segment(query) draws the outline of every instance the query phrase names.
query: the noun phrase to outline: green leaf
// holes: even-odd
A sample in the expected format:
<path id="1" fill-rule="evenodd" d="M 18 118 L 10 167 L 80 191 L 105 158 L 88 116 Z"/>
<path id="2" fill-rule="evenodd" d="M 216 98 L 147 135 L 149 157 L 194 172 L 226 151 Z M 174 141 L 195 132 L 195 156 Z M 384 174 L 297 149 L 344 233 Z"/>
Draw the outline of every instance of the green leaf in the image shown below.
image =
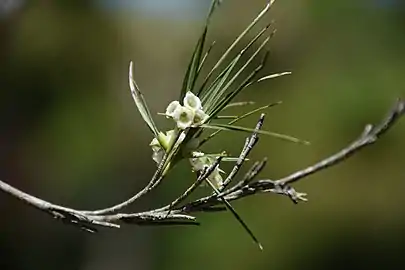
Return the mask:
<path id="1" fill-rule="evenodd" d="M 197 80 L 199 71 L 202 67 L 201 63 L 202 61 L 202 55 L 210 21 L 211 17 L 219 3 L 219 0 L 213 0 L 211 4 L 210 10 L 206 20 L 203 32 L 200 37 L 196 45 L 189 64 L 184 78 L 183 83 L 182 89 L 180 95 L 180 100 L 182 100 L 187 92 L 188 91 L 193 91 L 196 80 Z"/>
<path id="2" fill-rule="evenodd" d="M 235 119 L 239 117 L 234 115 L 233 116 L 229 115 L 230 116 L 226 115 L 222 115 L 220 116 L 216 116 L 215 119 Z"/>
<path id="3" fill-rule="evenodd" d="M 224 61 L 226 58 L 230 53 L 236 46 L 246 35 L 260 20 L 270 9 L 270 8 L 275 1 L 276 0 L 269 0 L 265 7 L 242 32 L 228 48 L 220 58 L 214 66 L 206 77 L 203 83 L 201 88 L 204 88 L 208 81 L 216 70 L 217 70 Z"/>
<path id="4" fill-rule="evenodd" d="M 253 105 L 256 103 L 253 101 L 245 101 L 243 102 L 238 102 L 230 103 L 227 105 L 226 105 L 224 109 L 230 108 L 233 107 L 244 106 L 249 105 Z"/>
<path id="5" fill-rule="evenodd" d="M 262 77 L 261 78 L 256 81 L 258 82 L 262 82 L 262 81 L 275 78 L 287 75 L 291 75 L 293 73 L 291 72 L 280 72 L 282 73 L 278 73 L 272 74 Z"/>
<path id="6" fill-rule="evenodd" d="M 204 106 L 208 111 L 212 104 L 222 96 L 229 86 L 229 81 L 225 87 L 222 87 L 225 82 L 228 78 L 233 69 L 241 58 L 250 47 L 264 34 L 271 25 L 271 23 L 263 28 L 256 36 L 252 38 L 248 44 L 236 55 L 228 65 L 207 88 L 206 93 L 204 93 L 202 100 Z M 235 74 L 240 74 L 240 70 Z M 219 83 L 216 82 L 220 79 Z M 200 90 L 201 91 L 202 87 Z"/>
<path id="7" fill-rule="evenodd" d="M 202 101 L 204 108 L 208 111 L 210 107 L 213 102 L 214 99 L 215 101 L 216 92 L 218 92 L 224 84 L 230 75 L 233 69 L 239 60 L 241 56 L 242 55 L 238 55 L 224 70 L 216 79 L 213 83 L 210 90 L 209 89 L 209 94 L 203 97 Z"/>
<path id="8" fill-rule="evenodd" d="M 158 129 L 152 117 L 145 100 L 133 76 L 133 63 L 131 60 L 129 68 L 129 83 L 132 96 L 139 111 L 143 119 L 153 133 L 156 138 L 158 137 L 158 133 L 159 133 Z"/>
<path id="9" fill-rule="evenodd" d="M 249 235 L 252 239 L 258 246 L 262 251 L 263 249 L 263 248 L 261 244 L 253 232 L 244 221 L 241 217 L 236 211 L 232 205 L 226 199 L 222 197 L 220 197 L 220 199 L 225 205 L 228 210 L 232 213 L 235 218 L 241 225 Z M 218 196 L 220 193 L 220 191 L 216 188 L 214 184 L 206 178 L 206 181 L 214 191 Z"/>
<path id="10" fill-rule="evenodd" d="M 258 130 L 253 129 L 249 128 L 232 125 L 224 124 L 219 124 L 213 123 L 215 124 L 206 125 L 208 124 L 202 125 L 203 128 L 207 128 L 220 130 L 227 131 L 233 131 L 246 132 L 251 133 L 256 132 L 260 134 L 271 136 L 280 139 L 292 142 L 304 144 L 311 144 L 307 141 L 303 140 L 287 135 L 268 131 Z"/>
<path id="11" fill-rule="evenodd" d="M 278 102 L 272 103 L 255 109 L 249 112 L 239 116 L 233 117 L 232 116 L 233 120 L 228 123 L 228 125 L 231 125 L 253 114 L 271 107 L 278 105 L 282 103 L 281 101 Z M 222 130 L 217 130 L 202 140 L 201 141 L 199 147 L 200 147 L 209 140 L 211 139 L 215 136 L 219 134 Z M 217 116 L 217 119 L 221 119 L 220 116 Z"/>
<path id="12" fill-rule="evenodd" d="M 197 72 L 200 73 L 202 68 L 212 49 L 216 43 L 217 42 L 213 41 L 202 58 L 201 63 L 200 61 L 200 65 Z M 199 93 L 196 95 L 199 96 Z"/>
<path id="13" fill-rule="evenodd" d="M 261 44 L 259 47 L 246 62 L 238 71 L 227 83 L 221 90 L 219 93 L 215 95 L 215 100 L 214 98 L 213 102 L 209 108 L 207 108 L 208 113 L 209 113 L 215 110 L 215 108 L 218 104 L 223 95 L 227 90 L 233 83 L 242 73 L 253 60 L 270 40 L 270 37 L 267 37 Z M 237 93 L 232 97 L 234 97 L 240 92 L 236 91 L 233 91 Z M 229 99 L 228 104 L 230 101 Z"/>
<path id="14" fill-rule="evenodd" d="M 257 74 L 264 66 L 265 62 L 267 58 L 268 52 L 264 55 L 260 65 L 256 67 L 254 71 L 252 71 L 238 87 L 233 91 L 227 94 L 219 104 L 214 108 L 212 112 L 209 112 L 209 118 L 205 121 L 207 122 L 218 114 L 222 109 L 228 105 L 231 100 L 243 90 L 249 86 L 253 83 L 253 79 Z"/>

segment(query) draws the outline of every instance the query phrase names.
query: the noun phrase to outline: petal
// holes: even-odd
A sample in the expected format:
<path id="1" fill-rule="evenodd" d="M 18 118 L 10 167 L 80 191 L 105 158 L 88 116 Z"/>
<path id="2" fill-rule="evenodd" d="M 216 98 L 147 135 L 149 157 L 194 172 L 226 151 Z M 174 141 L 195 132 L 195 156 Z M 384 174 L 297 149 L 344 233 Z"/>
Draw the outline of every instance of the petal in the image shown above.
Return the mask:
<path id="1" fill-rule="evenodd" d="M 203 110 L 200 109 L 196 111 L 195 114 L 193 121 L 193 124 L 196 125 L 201 125 L 208 116 Z"/>
<path id="2" fill-rule="evenodd" d="M 223 181 L 223 179 L 221 175 L 219 173 L 217 169 L 215 170 L 214 170 L 208 178 L 212 183 L 213 184 L 218 188 L 222 185 Z"/>
<path id="3" fill-rule="evenodd" d="M 188 91 L 185 96 L 183 101 L 183 105 L 186 107 L 190 108 L 194 110 L 197 110 L 202 109 L 201 102 L 199 98 L 195 95 L 192 92 Z"/>
<path id="4" fill-rule="evenodd" d="M 177 101 L 172 101 L 168 106 L 166 110 L 166 116 L 173 117 L 173 115 L 176 109 L 180 106 L 181 106 L 179 102 Z"/>
<path id="5" fill-rule="evenodd" d="M 152 159 L 158 164 L 160 164 L 163 159 L 165 153 L 163 149 L 158 150 L 160 151 L 154 151 L 152 155 Z"/>
<path id="6" fill-rule="evenodd" d="M 176 121 L 178 129 L 185 129 L 191 126 L 193 122 L 194 116 L 194 112 L 192 109 L 182 106 L 178 106 L 180 107 L 177 107 L 173 115 L 173 119 Z"/>

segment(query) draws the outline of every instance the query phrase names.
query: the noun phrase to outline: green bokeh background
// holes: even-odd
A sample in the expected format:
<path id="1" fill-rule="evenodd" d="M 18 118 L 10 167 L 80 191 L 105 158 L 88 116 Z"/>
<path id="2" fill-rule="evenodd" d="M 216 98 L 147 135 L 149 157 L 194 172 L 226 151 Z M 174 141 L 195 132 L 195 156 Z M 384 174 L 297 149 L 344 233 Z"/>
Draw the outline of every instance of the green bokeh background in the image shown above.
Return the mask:
<path id="1" fill-rule="evenodd" d="M 155 169 L 149 146 L 151 136 L 138 113 L 130 95 L 127 83 L 128 60 L 135 60 L 137 80 L 153 112 L 162 112 L 171 100 L 176 99 L 190 54 L 200 32 L 209 1 L 196 0 L 197 10 L 166 14 L 164 9 L 154 13 L 139 8 L 144 0 L 139 0 L 130 8 L 100 8 L 100 1 L 26 1 L 23 5 L 0 18 L 0 178 L 32 194 L 59 204 L 81 209 L 94 209 L 109 206 L 130 196 L 148 182 Z M 148 227 L 126 226 L 119 230 L 102 230 L 99 234 L 91 235 L 62 224 L 0 192 L 0 269 L 174 269 L 178 270 L 221 269 L 386 269 L 404 266 L 405 232 L 404 190 L 405 172 L 405 120 L 401 122 L 377 143 L 344 163 L 299 182 L 294 186 L 300 191 L 309 193 L 309 203 L 293 205 L 287 198 L 270 194 L 247 198 L 234 204 L 265 246 L 261 253 L 229 213 L 198 215 L 201 227 Z M 267 155 L 269 163 L 260 176 L 271 178 L 281 177 L 306 166 L 341 148 L 359 135 L 366 124 L 380 120 L 399 96 L 405 97 L 405 8 L 401 1 L 346 0 L 336 1 L 314 0 L 278 0 L 266 21 L 275 19 L 278 32 L 272 40 L 270 58 L 264 74 L 291 69 L 293 75 L 259 84 L 243 93 L 239 100 L 254 100 L 260 105 L 279 100 L 284 104 L 268 111 L 265 129 L 290 134 L 311 141 L 311 146 L 297 145 L 263 137 L 250 158 L 259 159 Z M 210 39 L 218 41 L 211 60 L 219 57 L 234 38 L 265 4 L 264 0 L 226 0 L 214 19 Z M 170 201 L 192 180 L 186 166 L 180 166 L 158 189 L 132 206 L 133 211 L 149 209 Z M 244 135 L 224 133 L 206 147 L 212 150 L 238 153 L 243 144 Z M 158 125 L 169 127 L 167 120 L 157 116 Z M 257 118 L 253 117 L 242 123 L 253 127 Z"/>

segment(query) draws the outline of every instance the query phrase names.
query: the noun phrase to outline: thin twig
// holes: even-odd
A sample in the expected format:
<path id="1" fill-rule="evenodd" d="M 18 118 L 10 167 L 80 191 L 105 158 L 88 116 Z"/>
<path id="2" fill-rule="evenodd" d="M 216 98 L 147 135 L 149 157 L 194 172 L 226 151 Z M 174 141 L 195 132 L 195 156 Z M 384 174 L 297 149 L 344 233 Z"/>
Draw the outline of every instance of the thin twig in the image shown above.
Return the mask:
<path id="1" fill-rule="evenodd" d="M 401 100 L 398 100 L 388 115 L 381 123 L 376 126 L 371 125 L 367 125 L 359 138 L 353 142 L 347 147 L 343 149 L 335 154 L 315 164 L 297 172 L 276 181 L 275 185 L 283 185 L 290 184 L 299 180 L 314 173 L 327 168 L 346 159 L 352 155 L 366 146 L 372 144 L 391 127 L 405 112 L 405 102 Z"/>
<path id="2" fill-rule="evenodd" d="M 169 211 L 178 205 L 182 202 L 202 184 L 214 171 L 219 165 L 223 157 L 219 156 L 212 165 L 207 168 L 203 171 L 202 171 L 197 179 L 184 193 L 174 200 L 168 205 L 159 209 L 156 210 L 159 211 L 163 211 L 168 210 L 168 214 L 169 213 L 171 212 Z"/>
<path id="3" fill-rule="evenodd" d="M 199 225 L 195 217 L 190 213 L 223 211 L 225 202 L 236 200 L 259 193 L 275 193 L 287 196 L 295 203 L 306 200 L 305 193 L 298 193 L 291 184 L 311 175 L 345 160 L 366 146 L 373 144 L 381 136 L 390 129 L 405 112 L 405 102 L 399 99 L 388 115 L 381 123 L 375 126 L 367 125 L 360 137 L 344 149 L 329 157 L 313 165 L 277 180 L 266 179 L 254 181 L 254 179 L 263 168 L 266 160 L 254 164 L 245 177 L 234 186 L 211 195 L 180 205 L 195 189 L 198 184 L 193 185 L 174 201 L 174 209 L 163 207 L 144 212 L 134 213 L 117 213 L 108 215 L 107 212 L 114 212 L 130 204 L 138 198 L 150 192 L 150 187 L 156 186 L 156 182 L 159 181 L 163 165 L 161 165 L 148 185 L 131 199 L 113 207 L 97 211 L 81 211 L 54 204 L 26 193 L 0 180 L 0 190 L 20 200 L 33 207 L 49 214 L 65 223 L 76 226 L 88 232 L 97 232 L 97 227 L 120 228 L 119 223 L 143 225 Z M 248 143 L 241 153 L 239 160 L 243 161 L 250 150 Z M 236 175 L 232 169 L 230 180 Z M 252 135 L 249 142 L 254 140 Z M 209 170 L 204 173 L 208 176 Z"/>
<path id="4" fill-rule="evenodd" d="M 222 187 L 221 185 L 220 191 L 223 191 L 229 185 L 232 180 L 236 175 L 250 152 L 259 139 L 258 135 L 258 131 L 260 130 L 263 125 L 265 114 L 261 114 L 260 118 L 257 124 L 253 133 L 247 140 L 244 147 L 243 148 L 239 157 L 231 172 L 223 182 Z"/>

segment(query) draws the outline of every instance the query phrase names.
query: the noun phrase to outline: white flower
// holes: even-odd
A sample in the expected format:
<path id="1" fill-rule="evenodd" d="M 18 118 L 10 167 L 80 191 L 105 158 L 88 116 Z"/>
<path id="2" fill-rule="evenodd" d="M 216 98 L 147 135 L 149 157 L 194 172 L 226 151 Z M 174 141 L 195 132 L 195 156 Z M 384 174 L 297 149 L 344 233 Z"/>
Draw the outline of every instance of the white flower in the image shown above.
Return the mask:
<path id="1" fill-rule="evenodd" d="M 183 104 L 184 106 L 194 110 L 198 110 L 202 109 L 201 102 L 199 98 L 195 95 L 192 92 L 188 91 L 185 96 L 183 102 Z"/>
<path id="2" fill-rule="evenodd" d="M 190 127 L 193 123 L 194 117 L 195 114 L 193 110 L 187 107 L 182 106 L 178 106 L 174 112 L 173 115 L 173 119 L 176 121 L 177 125 L 178 128 L 183 130 Z"/>
<path id="3" fill-rule="evenodd" d="M 152 158 L 157 164 L 160 164 L 163 159 L 165 152 L 162 148 L 158 149 L 157 151 L 153 151 Z"/>
<path id="4" fill-rule="evenodd" d="M 158 140 L 156 139 L 158 138 L 154 138 L 151 142 L 150 145 L 152 149 L 154 152 L 157 151 L 162 148 Z"/>
<path id="5" fill-rule="evenodd" d="M 203 157 L 189 158 L 190 162 L 193 171 L 198 172 L 202 170 L 206 167 L 209 166 L 208 161 L 208 159 L 206 157 L 202 156 Z"/>
<path id="6" fill-rule="evenodd" d="M 210 166 L 214 164 L 215 160 L 214 158 L 210 156 L 206 156 L 204 153 L 200 152 L 193 152 L 192 155 L 194 157 L 189 159 L 192 169 L 195 172 L 199 172 Z M 214 185 L 218 188 L 222 185 L 223 181 L 223 179 L 220 173 L 224 173 L 224 171 L 222 170 L 217 166 L 211 173 L 208 177 L 208 180 Z"/>
<path id="7" fill-rule="evenodd" d="M 201 157 L 205 155 L 203 152 L 194 151 L 193 153 L 192 151 L 192 155 L 194 159 L 195 158 Z"/>
<path id="8" fill-rule="evenodd" d="M 166 116 L 171 117 L 173 117 L 175 110 L 180 106 L 181 106 L 179 102 L 177 101 L 172 101 L 168 106 L 166 109 Z"/>
<path id="9" fill-rule="evenodd" d="M 223 183 L 223 179 L 221 175 L 220 176 L 220 172 L 224 172 L 217 167 L 208 177 L 208 180 L 217 188 L 221 187 Z"/>
<path id="10" fill-rule="evenodd" d="M 152 157 L 154 161 L 158 164 L 160 163 L 167 149 L 169 149 L 175 141 L 177 137 L 177 131 L 173 130 L 168 130 L 165 135 L 163 132 L 159 132 L 158 137 L 153 139 L 150 144 L 151 147 L 153 152 Z"/>
<path id="11" fill-rule="evenodd" d="M 200 109 L 195 111 L 195 115 L 193 120 L 193 124 L 197 126 L 197 125 L 201 125 L 207 117 L 207 114 L 202 110 Z"/>

